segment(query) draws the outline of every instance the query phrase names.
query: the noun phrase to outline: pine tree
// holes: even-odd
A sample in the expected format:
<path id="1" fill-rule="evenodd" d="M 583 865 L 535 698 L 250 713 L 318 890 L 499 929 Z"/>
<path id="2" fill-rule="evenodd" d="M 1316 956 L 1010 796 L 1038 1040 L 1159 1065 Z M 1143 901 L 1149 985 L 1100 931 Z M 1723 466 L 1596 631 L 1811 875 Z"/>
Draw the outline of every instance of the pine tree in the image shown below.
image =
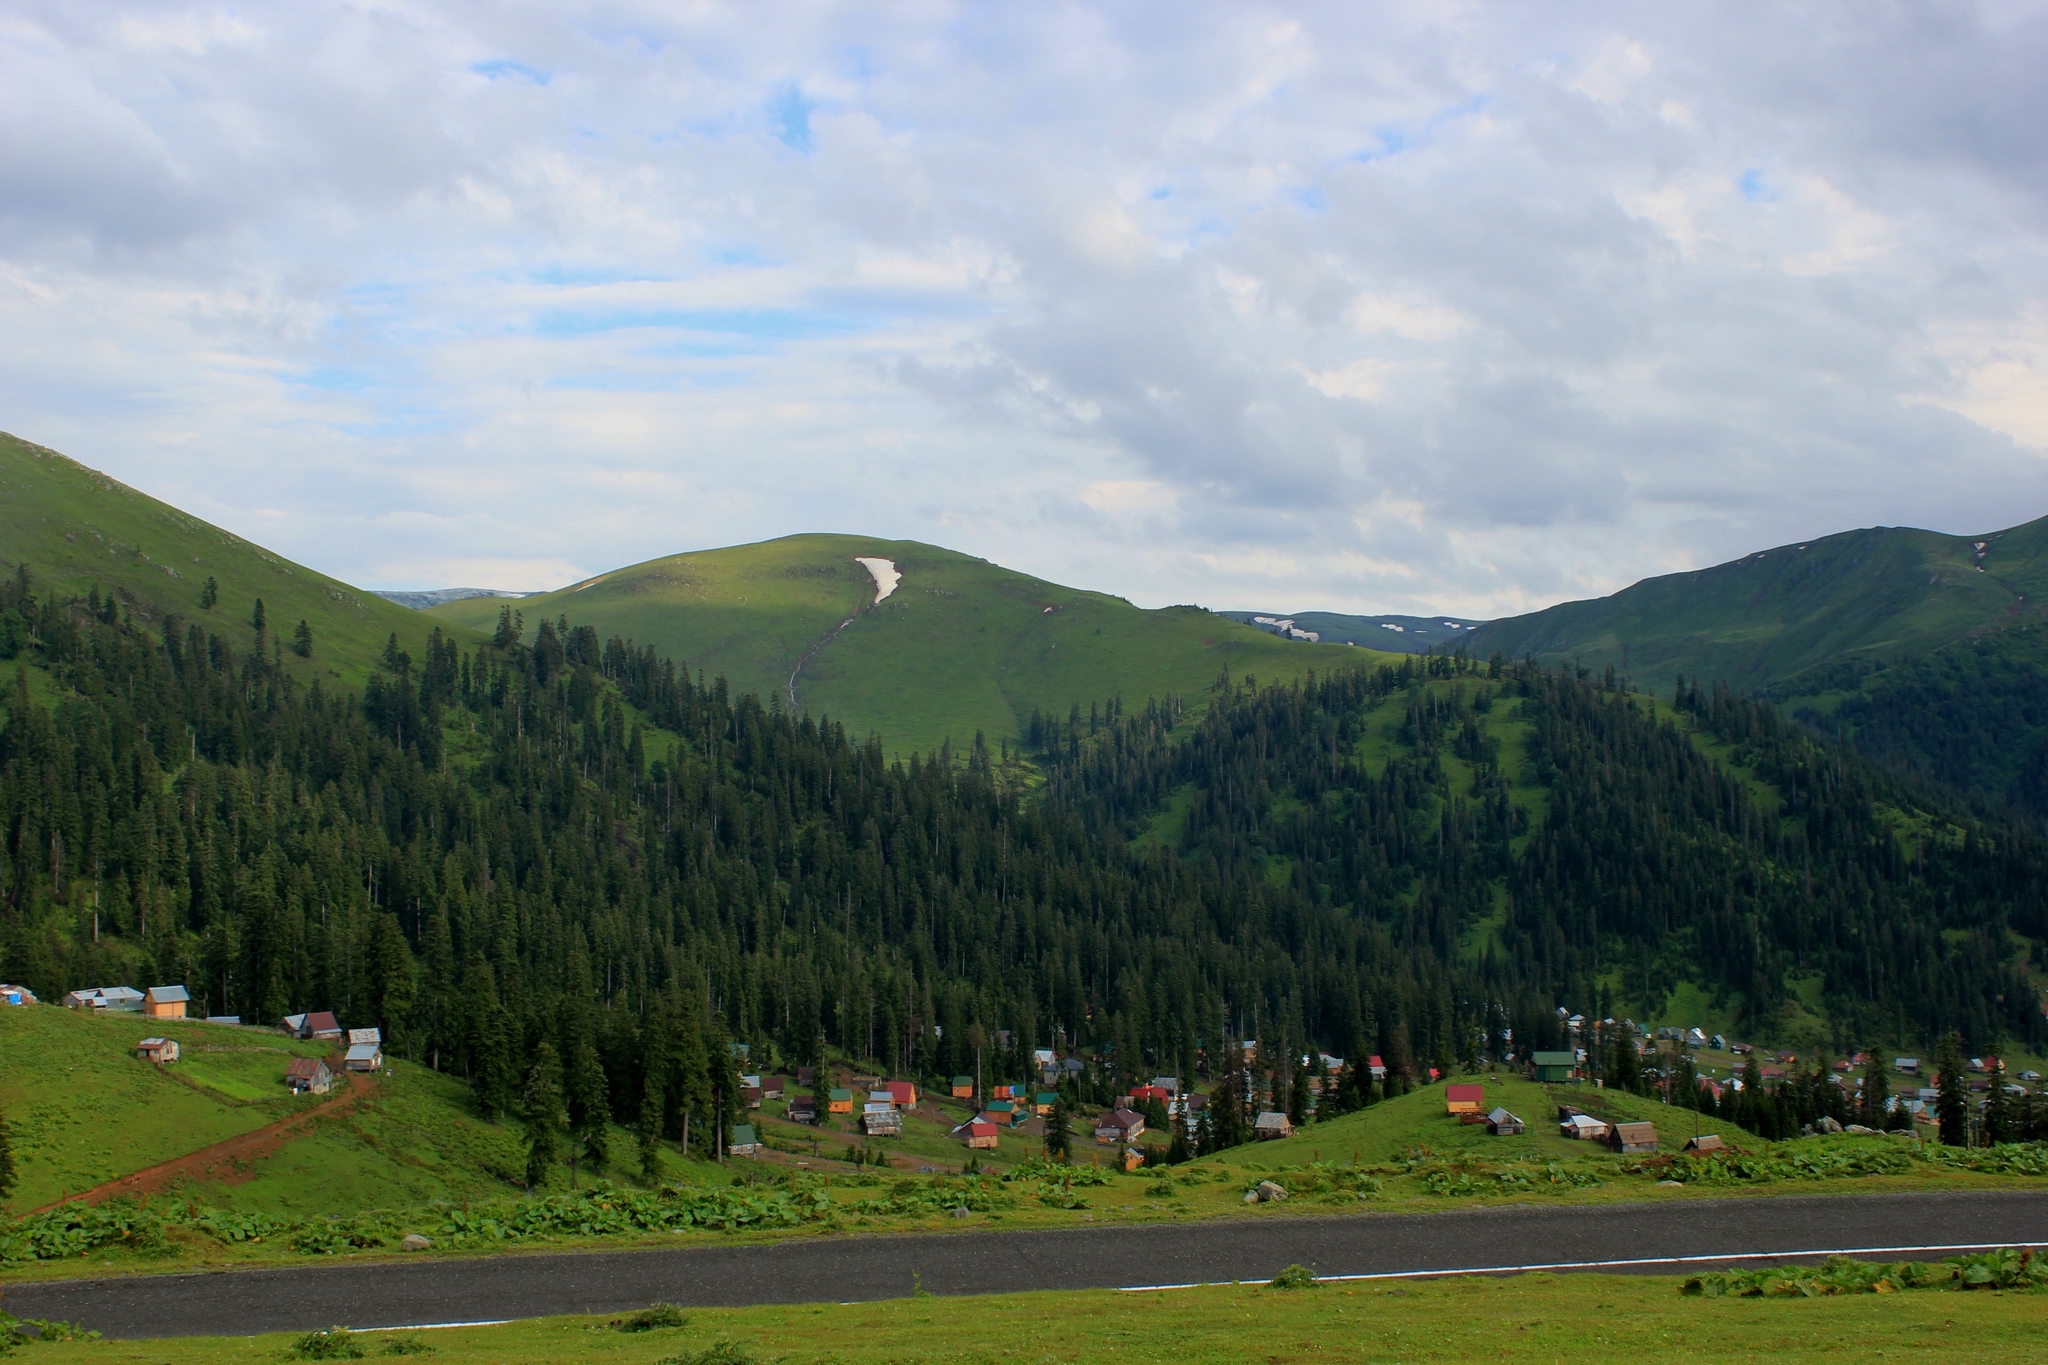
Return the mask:
<path id="1" fill-rule="evenodd" d="M 562 1130 L 566 1122 L 563 1106 L 560 1066 L 554 1046 L 543 1039 L 534 1050 L 534 1060 L 528 1072 L 523 1096 L 522 1113 L 527 1130 L 526 1184 L 530 1192 L 543 1186 L 549 1172 L 559 1159 L 562 1148 Z"/>
<path id="2" fill-rule="evenodd" d="M 199 600 L 200 609 L 210 611 L 218 602 L 219 590 L 217 581 L 213 576 L 209 576 L 205 581 L 202 587 Z"/>
<path id="3" fill-rule="evenodd" d="M 1210 1119 L 1213 1150 L 1222 1151 L 1239 1146 L 1250 1140 L 1249 1124 L 1246 1113 L 1241 1071 L 1231 1071 L 1212 1093 L 1210 1103 L 1205 1113 Z"/>
<path id="4" fill-rule="evenodd" d="M 1942 1038 L 1937 1054 L 1938 1073 L 1936 1110 L 1941 1143 L 1951 1146 L 1969 1145 L 1968 1092 L 1962 1040 L 1959 1032 L 1951 1031 Z"/>
<path id="5" fill-rule="evenodd" d="M 1308 1118 L 1310 1093 L 1310 1072 L 1306 1062 L 1297 1056 L 1290 1087 L 1287 1111 L 1290 1123 L 1296 1127 L 1304 1125 Z"/>
<path id="6" fill-rule="evenodd" d="M 387 1045 L 394 1045 L 409 1033 L 417 986 L 414 958 L 395 914 L 387 911 L 377 915 L 372 953 L 374 1013 L 384 1031 Z"/>
<path id="7" fill-rule="evenodd" d="M 582 1162 L 587 1159 L 593 1171 L 602 1173 L 609 1161 L 609 1127 L 611 1116 L 606 1078 L 595 1041 L 595 1022 L 587 1001 L 588 984 L 580 981 L 582 960 L 580 953 L 573 960 L 575 967 L 563 1019 L 565 1090 L 572 1140 L 569 1156 L 573 1183 Z"/>
<path id="8" fill-rule="evenodd" d="M 1192 1159 L 1194 1153 L 1191 1148 L 1187 1131 L 1187 1124 L 1181 1116 L 1171 1116 L 1169 1120 L 1172 1134 L 1166 1160 L 1170 1164 L 1180 1164 Z"/>
<path id="9" fill-rule="evenodd" d="M 1640 1086 L 1639 1060 L 1633 1035 L 1627 1028 L 1617 1030 L 1607 1068 L 1607 1082 L 1609 1087 L 1634 1093 Z"/>
<path id="10" fill-rule="evenodd" d="M 660 1139 L 663 1110 L 663 1087 L 661 1076 L 650 1070 L 644 1085 L 637 1125 L 638 1152 L 642 1178 L 651 1184 L 659 1184 L 664 1174 L 660 1154 Z"/>
<path id="11" fill-rule="evenodd" d="M 12 1192 L 17 1182 L 17 1172 L 11 1144 L 11 1133 L 4 1114 L 0 1114 L 0 1200 L 5 1200 Z"/>
<path id="12" fill-rule="evenodd" d="M 2020 1135 L 2020 1115 L 2013 1096 L 2006 1092 L 2006 1075 L 2002 1061 L 1994 1059 L 1990 1067 L 1991 1088 L 1983 1117 L 1983 1140 L 1987 1146 L 2018 1140 Z"/>
<path id="13" fill-rule="evenodd" d="M 1875 1046 L 1866 1046 L 1863 1050 L 1865 1058 L 1860 1109 L 1862 1124 L 1882 1131 L 1890 1122 L 1889 1085 L 1888 1074 Z"/>
<path id="14" fill-rule="evenodd" d="M 1071 1118 L 1063 1095 L 1054 1105 L 1044 1124 L 1044 1149 L 1049 1159 L 1063 1164 L 1069 1159 L 1071 1140 Z"/>
<path id="15" fill-rule="evenodd" d="M 303 658 L 311 658 L 313 651 L 313 638 L 311 629 L 307 621 L 302 619 L 294 629 L 291 647 L 294 653 Z"/>
<path id="16" fill-rule="evenodd" d="M 255 600 L 252 614 L 251 623 L 254 630 L 260 633 L 266 629 L 266 623 L 265 608 L 262 600 L 259 596 Z"/>

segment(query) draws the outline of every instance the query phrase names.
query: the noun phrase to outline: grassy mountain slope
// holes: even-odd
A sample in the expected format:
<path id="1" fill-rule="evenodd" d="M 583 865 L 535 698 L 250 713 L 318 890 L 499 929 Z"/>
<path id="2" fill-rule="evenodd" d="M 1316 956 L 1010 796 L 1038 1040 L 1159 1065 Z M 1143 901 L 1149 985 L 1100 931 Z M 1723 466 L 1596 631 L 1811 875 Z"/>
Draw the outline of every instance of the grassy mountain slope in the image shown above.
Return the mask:
<path id="1" fill-rule="evenodd" d="M 1863 529 L 1763 551 L 1712 568 L 1644 580 L 1610 597 L 1570 603 L 1481 626 L 1461 643 L 1475 655 L 1533 656 L 1545 662 L 1572 660 L 1599 672 L 1608 666 L 1649 686 L 1667 690 L 1676 673 L 1725 681 L 1746 691 L 1779 684 L 1833 662 L 1926 653 L 1978 633 L 2041 620 L 2041 603 L 2048 602 L 2048 518 L 1981 536 L 1958 537 L 1908 528 Z"/>
<path id="2" fill-rule="evenodd" d="M 723 674 L 736 690 L 779 695 L 805 709 L 833 716 L 856 734 L 878 731 L 896 751 L 936 749 L 945 739 L 962 749 L 980 730 L 991 744 L 1016 736 L 1034 706 L 1059 713 L 1120 694 L 1133 703 L 1178 692 L 1194 701 L 1223 670 L 1275 680 L 1364 661 L 1358 649 L 1286 642 L 1198 608 L 1139 609 L 1117 597 L 1055 585 L 963 554 L 920 543 L 838 535 L 801 535 L 758 544 L 664 557 L 514 604 L 529 623 L 556 615 L 652 646 L 710 677 Z M 489 629 L 506 602 L 478 597 L 434 607 L 428 615 L 477 629 Z M 875 583 L 856 556 L 893 559 L 902 578 L 894 593 L 874 607 Z"/>
<path id="3" fill-rule="evenodd" d="M 322 1102 L 323 1097 L 289 1095 L 281 1079 L 289 1058 L 331 1056 L 333 1043 L 296 1041 L 271 1030 L 145 1019 L 136 1014 L 89 1015 L 46 1004 L 0 1010 L 0 1107 L 10 1125 L 20 1182 L 3 1209 L 14 1216 L 265 1126 Z M 342 1212 L 505 1193 L 517 1187 L 524 1168 L 518 1126 L 480 1121 L 462 1081 L 392 1058 L 371 1099 L 315 1121 L 312 1130 L 253 1160 L 235 1159 L 226 1178 L 179 1184 L 181 1198 L 272 1213 Z M 135 1041 L 152 1034 L 179 1039 L 182 1059 L 162 1069 L 134 1056 Z M 614 1150 L 625 1150 L 631 1138 L 615 1134 Z"/>
<path id="4" fill-rule="evenodd" d="M 167 505 L 53 451 L 0 432 L 0 570 L 10 574 L 25 562 L 45 595 L 85 597 L 94 587 L 115 597 L 140 621 L 155 623 L 168 613 L 200 623 L 245 651 L 254 645 L 253 604 L 262 598 L 270 634 L 286 643 L 285 664 L 303 676 L 339 677 L 359 684 L 393 632 L 416 655 L 434 624 L 416 613 L 297 564 Z M 291 632 L 304 619 L 313 632 L 313 656 L 301 661 L 289 651 Z M 200 608 L 202 586 L 209 576 L 219 583 L 219 601 L 211 611 Z"/>
<path id="5" fill-rule="evenodd" d="M 1449 616 L 1416 616 L 1389 614 L 1365 616 L 1323 611 L 1294 613 L 1227 611 L 1216 613 L 1249 624 L 1256 615 L 1292 621 L 1298 628 L 1319 634 L 1324 643 L 1351 644 L 1387 652 L 1418 653 L 1447 644 L 1455 647 L 1465 634 L 1485 622 Z"/>

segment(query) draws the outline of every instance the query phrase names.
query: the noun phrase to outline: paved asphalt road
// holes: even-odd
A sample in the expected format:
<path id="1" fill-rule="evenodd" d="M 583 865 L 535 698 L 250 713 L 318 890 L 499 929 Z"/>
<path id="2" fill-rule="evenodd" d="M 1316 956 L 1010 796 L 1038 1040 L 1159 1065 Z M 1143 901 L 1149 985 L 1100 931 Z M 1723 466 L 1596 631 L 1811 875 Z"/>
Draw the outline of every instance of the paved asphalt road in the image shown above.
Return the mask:
<path id="1" fill-rule="evenodd" d="M 908 1297 L 918 1276 L 926 1291 L 950 1295 L 1268 1278 L 1290 1262 L 1311 1266 L 1319 1275 L 1364 1275 L 1632 1261 L 1615 1269 L 1677 1272 L 1709 1262 L 1777 1260 L 1836 1251 L 1865 1252 L 1878 1259 L 1935 1259 L 1946 1251 L 1983 1245 L 2048 1245 L 2048 1191 L 1773 1198 L 1569 1207 L 1518 1207 L 1407 1215 L 1285 1216 L 1174 1225 L 1099 1226 L 1071 1230 L 834 1237 L 755 1245 L 598 1253 L 528 1254 L 22 1284 L 6 1287 L 0 1306 L 19 1316 L 70 1320 L 121 1338 L 426 1324 L 631 1310 L 660 1300 L 695 1307 Z"/>

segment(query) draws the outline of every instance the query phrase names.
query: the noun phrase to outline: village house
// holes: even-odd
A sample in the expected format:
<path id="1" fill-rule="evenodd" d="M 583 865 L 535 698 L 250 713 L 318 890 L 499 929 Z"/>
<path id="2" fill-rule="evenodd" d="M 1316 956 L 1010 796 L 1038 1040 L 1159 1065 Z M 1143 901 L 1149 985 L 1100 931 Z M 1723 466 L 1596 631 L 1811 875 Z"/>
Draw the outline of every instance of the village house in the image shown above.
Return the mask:
<path id="1" fill-rule="evenodd" d="M 1159 1087 L 1147 1085 L 1133 1087 L 1128 1095 L 1130 1099 L 1141 1104 L 1148 1100 L 1155 1100 L 1164 1106 L 1170 1106 L 1174 1098 L 1171 1093 Z"/>
<path id="2" fill-rule="evenodd" d="M 1608 1141 L 1611 1148 L 1622 1155 L 1642 1155 L 1655 1154 L 1659 1147 L 1655 1126 L 1647 1122 L 1615 1123 L 1609 1130 Z"/>
<path id="3" fill-rule="evenodd" d="M 1482 1121 L 1484 1114 L 1484 1085 L 1475 1083 L 1447 1085 L 1445 1095 L 1446 1112 L 1451 1116 L 1475 1122 Z"/>
<path id="4" fill-rule="evenodd" d="M 864 1106 L 862 1122 L 864 1131 L 870 1136 L 900 1136 L 902 1132 L 902 1113 L 888 1100 L 871 1101 Z"/>
<path id="5" fill-rule="evenodd" d="M 999 1146 L 999 1130 L 996 1124 L 985 1119 L 977 1118 L 962 1126 L 965 1133 L 965 1144 L 969 1149 L 994 1150 Z"/>
<path id="6" fill-rule="evenodd" d="M 950 1085 L 950 1094 L 952 1098 L 961 1099 L 972 1099 L 974 1095 L 974 1081 L 972 1076 L 966 1075 L 956 1075 L 951 1078 Z"/>
<path id="7" fill-rule="evenodd" d="M 317 1039 L 343 1039 L 344 1033 L 333 1012 L 322 1011 L 286 1016 L 280 1023 L 281 1031 L 304 1040 Z"/>
<path id="8" fill-rule="evenodd" d="M 1266 1111 L 1258 1114 L 1254 1126 L 1256 1140 L 1276 1140 L 1293 1136 L 1292 1124 L 1285 1113 L 1276 1111 Z"/>
<path id="9" fill-rule="evenodd" d="M 1684 1150 L 1698 1152 L 1725 1150 L 1726 1144 L 1718 1134 L 1702 1134 L 1688 1140 L 1684 1145 Z"/>
<path id="10" fill-rule="evenodd" d="M 1530 1071 L 1532 1078 L 1540 1083 L 1561 1083 L 1573 1081 L 1578 1079 L 1576 1054 L 1571 1050 L 1535 1051 L 1531 1056 Z"/>
<path id="11" fill-rule="evenodd" d="M 126 985 L 98 988 L 85 988 L 67 993 L 62 999 L 62 1004 L 69 1008 L 93 1011 L 122 1012 L 139 1012 L 143 1009 L 144 994 Z"/>
<path id="12" fill-rule="evenodd" d="M 160 1066 L 175 1062 L 179 1059 L 179 1045 L 175 1040 L 158 1037 L 142 1039 L 138 1044 L 136 1050 L 139 1057 Z"/>
<path id="13" fill-rule="evenodd" d="M 1606 1122 L 1582 1113 L 1574 1112 L 1560 1117 L 1560 1133 L 1564 1138 L 1597 1141 L 1606 1139 L 1609 1135 L 1609 1126 Z"/>
<path id="14" fill-rule="evenodd" d="M 294 1058 L 288 1063 L 285 1074 L 285 1082 L 292 1093 L 326 1094 L 331 1090 L 332 1074 L 326 1062 L 316 1058 Z"/>
<path id="15" fill-rule="evenodd" d="M 1177 1077 L 1159 1076 L 1151 1079 L 1150 1084 L 1153 1088 L 1165 1091 L 1170 1097 L 1177 1097 L 1180 1091 L 1180 1082 Z"/>
<path id="16" fill-rule="evenodd" d="M 753 1157 L 757 1156 L 761 1147 L 757 1134 L 753 1126 L 741 1124 L 734 1127 L 732 1131 L 732 1139 L 728 1150 L 731 1155 Z"/>
<path id="17" fill-rule="evenodd" d="M 1040 1091 L 1034 1095 L 1031 1107 L 1034 1114 L 1040 1117 L 1048 1117 L 1059 1102 L 1059 1094 L 1054 1091 Z"/>
<path id="18" fill-rule="evenodd" d="M 1503 1107 L 1497 1107 L 1487 1115 L 1486 1123 L 1489 1133 L 1495 1136 L 1523 1135 L 1525 1130 L 1524 1122 Z"/>
<path id="19" fill-rule="evenodd" d="M 853 1106 L 853 1092 L 847 1088 L 830 1088 L 827 1097 L 827 1113 L 851 1115 Z"/>
<path id="20" fill-rule="evenodd" d="M 344 1065 L 347 1070 L 361 1072 L 374 1072 L 381 1069 L 383 1061 L 380 1045 L 375 1043 L 354 1044 L 347 1048 L 344 1059 Z"/>
<path id="21" fill-rule="evenodd" d="M 1120 1161 L 1122 1170 L 1126 1173 L 1131 1173 L 1143 1167 L 1146 1157 L 1145 1149 L 1136 1145 L 1131 1145 L 1122 1150 Z"/>
<path id="22" fill-rule="evenodd" d="M 991 1121 L 1010 1126 L 1021 1120 L 1017 1105 L 1012 1100 L 990 1100 L 983 1110 L 983 1114 Z"/>
<path id="23" fill-rule="evenodd" d="M 180 1019 L 185 1018 L 189 996 L 185 987 L 176 985 L 153 986 L 145 993 L 142 1004 L 142 1012 L 146 1017 Z"/>
<path id="24" fill-rule="evenodd" d="M 899 1110 L 907 1111 L 915 1107 L 918 1097 L 914 1084 L 908 1081 L 887 1081 L 881 1088 L 889 1097 L 890 1102 Z"/>
<path id="25" fill-rule="evenodd" d="M 742 1106 L 747 1109 L 759 1109 L 763 1106 L 764 1093 L 762 1087 L 755 1085 L 742 1085 L 741 1092 Z"/>
<path id="26" fill-rule="evenodd" d="M 382 1044 L 381 1032 L 380 1028 L 370 1028 L 353 1028 L 345 1031 L 345 1038 L 347 1046 L 356 1046 L 364 1044 Z"/>
<path id="27" fill-rule="evenodd" d="M 1145 1119 L 1130 1109 L 1117 1108 L 1097 1118 L 1093 1130 L 1096 1140 L 1100 1143 L 1132 1142 L 1145 1131 Z"/>
<path id="28" fill-rule="evenodd" d="M 816 1095 L 805 1093 L 799 1093 L 790 1099 L 788 1111 L 788 1116 L 791 1121 L 809 1124 L 815 1124 L 818 1116 Z"/>
<path id="29" fill-rule="evenodd" d="M 36 996 L 26 987 L 8 984 L 0 984 L 0 1005 L 25 1006 L 39 1003 Z"/>
<path id="30" fill-rule="evenodd" d="M 1368 1070 L 1375 1083 L 1383 1083 L 1387 1075 L 1387 1068 L 1381 1056 L 1377 1055 L 1372 1055 L 1367 1058 Z"/>

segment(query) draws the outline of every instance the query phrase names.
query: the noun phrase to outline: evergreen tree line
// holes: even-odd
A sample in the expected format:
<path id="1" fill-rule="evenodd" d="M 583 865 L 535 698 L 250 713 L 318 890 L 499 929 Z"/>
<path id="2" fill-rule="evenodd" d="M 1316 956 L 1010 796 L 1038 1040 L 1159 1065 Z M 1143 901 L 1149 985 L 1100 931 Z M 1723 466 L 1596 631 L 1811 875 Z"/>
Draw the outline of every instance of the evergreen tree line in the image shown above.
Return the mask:
<path id="1" fill-rule="evenodd" d="M 2029 1021 L 1997 942 L 2039 915 L 2042 851 L 2026 837 L 1979 823 L 1905 850 L 1885 822 L 1868 778 L 1795 730 L 1779 732 L 1718 693 L 1685 704 L 1756 769 L 1800 778 L 1777 817 L 1626 692 L 1528 667 L 1432 657 L 1275 688 L 1222 679 L 1191 735 L 1179 700 L 1099 704 L 1034 742 L 1049 777 L 1038 795 L 986 752 L 887 763 L 880 742 L 707 680 L 630 642 L 506 612 L 492 644 L 468 651 L 436 633 L 417 663 L 393 640 L 360 697 L 293 679 L 274 640 L 243 657 L 202 627 L 166 618 L 145 629 L 109 599 L 44 600 L 23 571 L 0 594 L 47 689 L 17 670 L 0 736 L 0 970 L 45 996 L 140 975 L 186 984 L 206 1010 L 264 1021 L 319 1007 L 386 1030 L 390 1050 L 469 1079 L 485 1113 L 560 1114 L 573 1160 L 604 1165 L 606 1123 L 715 1151 L 735 1110 L 735 1056 L 815 1063 L 828 1047 L 896 1074 L 1027 1078 L 1033 1046 L 1086 1052 L 1103 1091 L 1157 1074 L 1214 1075 L 1238 1093 L 1222 1114 L 1305 1102 L 1299 1059 L 1321 1046 L 1384 1055 L 1395 1073 L 1560 1042 L 1555 1005 L 1595 1000 L 1612 970 L 1637 964 L 1747 990 L 1774 965 L 1861 984 L 1887 1025 L 1992 1039 Z M 1541 776 L 1547 816 L 1512 790 L 1500 755 L 1511 722 Z M 1326 1081 L 1335 1104 L 1370 1101 L 1355 1075 Z M 1232 1064 L 1244 1037 L 1259 1039 L 1260 1070 Z M 1492 916 L 1488 950 L 1470 954 L 1466 936 Z M 1479 778 L 1452 792 L 1452 758 Z"/>

